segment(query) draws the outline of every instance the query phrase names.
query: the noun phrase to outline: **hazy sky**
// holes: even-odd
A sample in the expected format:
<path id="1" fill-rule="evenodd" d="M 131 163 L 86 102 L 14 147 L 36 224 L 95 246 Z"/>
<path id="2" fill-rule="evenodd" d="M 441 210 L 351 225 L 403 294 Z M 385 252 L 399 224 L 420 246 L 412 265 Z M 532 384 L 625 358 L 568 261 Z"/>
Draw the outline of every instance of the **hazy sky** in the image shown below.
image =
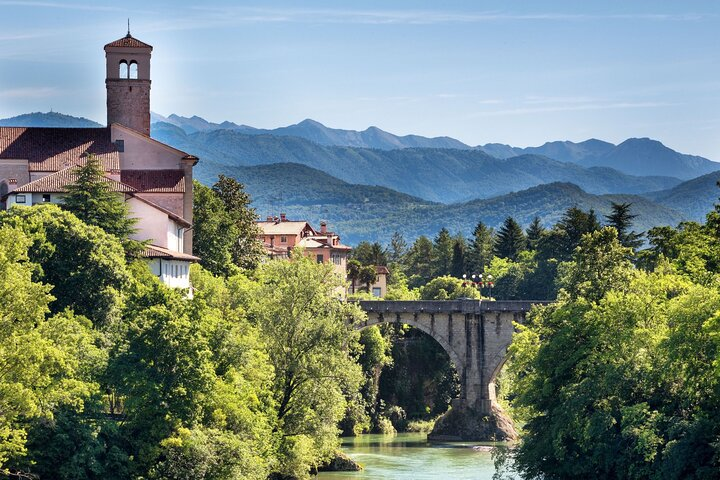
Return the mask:
<path id="1" fill-rule="evenodd" d="M 523 147 L 561 139 L 579 141 L 593 137 L 617 143 L 629 137 L 653 137 L 680 151 L 720 160 L 720 2 L 714 1 L 450 1 L 259 1 L 255 2 L 207 1 L 8 1 L 0 0 L 0 119 L 33 111 L 52 110 L 105 122 L 104 44 L 125 35 L 127 16 L 134 36 L 153 45 L 151 109 L 162 114 L 198 115 L 215 122 L 229 120 L 267 129 L 312 118 L 332 127 L 358 129 L 374 125 L 397 134 L 448 135 L 473 145 L 496 141 Z"/>

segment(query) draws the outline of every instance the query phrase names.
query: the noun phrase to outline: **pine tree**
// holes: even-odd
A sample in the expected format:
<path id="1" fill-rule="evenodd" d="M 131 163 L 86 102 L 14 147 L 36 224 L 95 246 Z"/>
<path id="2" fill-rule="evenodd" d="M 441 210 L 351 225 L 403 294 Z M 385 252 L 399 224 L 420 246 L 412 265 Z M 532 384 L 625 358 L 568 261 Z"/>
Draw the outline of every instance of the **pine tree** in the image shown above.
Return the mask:
<path id="1" fill-rule="evenodd" d="M 389 248 L 386 250 L 389 263 L 395 263 L 402 262 L 404 258 L 408 251 L 408 246 L 402 234 L 398 232 L 394 232 L 391 238 Z"/>
<path id="2" fill-rule="evenodd" d="M 514 261 L 517 260 L 519 253 L 527 249 L 527 240 L 521 227 L 512 217 L 507 217 L 499 231 L 497 237 L 494 251 L 496 256 L 503 258 L 507 258 Z"/>
<path id="3" fill-rule="evenodd" d="M 529 250 L 537 250 L 538 245 L 540 240 L 542 236 L 546 230 L 542 225 L 540 221 L 539 217 L 536 216 L 526 230 L 527 241 Z"/>
<path id="4" fill-rule="evenodd" d="M 449 275 L 452 261 L 453 244 L 453 240 L 449 232 L 446 228 L 442 228 L 434 240 L 432 258 L 433 270 L 433 277 Z"/>
<path id="5" fill-rule="evenodd" d="M 476 226 L 473 232 L 473 237 L 470 243 L 469 249 L 466 253 L 466 267 L 470 272 L 475 274 L 484 273 L 485 269 L 490 263 L 493 256 L 494 236 L 494 229 L 487 227 L 481 220 Z"/>
<path id="6" fill-rule="evenodd" d="M 77 177 L 75 182 L 66 186 L 66 194 L 63 199 L 62 208 L 72 213 L 86 224 L 100 227 L 106 232 L 115 236 L 123 242 L 126 252 L 131 255 L 138 254 L 143 244 L 129 239 L 135 231 L 136 219 L 130 217 L 129 209 L 121 194 L 113 191 L 111 180 L 107 177 L 100 161 L 95 155 L 87 155 L 85 165 L 78 166 L 75 170 Z"/>
<path id="7" fill-rule="evenodd" d="M 624 247 L 632 248 L 634 253 L 643 243 L 643 233 L 637 233 L 631 230 L 633 219 L 638 216 L 630 214 L 631 203 L 619 203 L 612 202 L 612 214 L 604 216 L 609 226 L 614 227 L 617 231 L 618 235 L 618 239 Z"/>

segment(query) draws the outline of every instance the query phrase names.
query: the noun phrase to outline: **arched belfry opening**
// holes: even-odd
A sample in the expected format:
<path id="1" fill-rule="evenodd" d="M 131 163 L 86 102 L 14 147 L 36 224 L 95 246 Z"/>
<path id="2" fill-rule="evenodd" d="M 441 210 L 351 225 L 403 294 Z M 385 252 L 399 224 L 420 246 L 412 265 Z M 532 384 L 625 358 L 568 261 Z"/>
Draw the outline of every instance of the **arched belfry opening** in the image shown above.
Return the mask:
<path id="1" fill-rule="evenodd" d="M 129 65 L 128 78 L 131 79 L 138 79 L 138 66 L 137 62 L 133 60 L 134 61 L 131 61 Z"/>
<path id="2" fill-rule="evenodd" d="M 106 55 L 107 125 L 118 123 L 149 136 L 150 132 L 150 66 L 151 54 L 153 47 L 135 38 L 128 32 L 126 36 L 108 44 L 104 48 Z"/>
<path id="3" fill-rule="evenodd" d="M 128 62 L 124 59 L 120 61 L 119 66 L 119 78 L 128 78 L 129 71 L 128 66 Z"/>

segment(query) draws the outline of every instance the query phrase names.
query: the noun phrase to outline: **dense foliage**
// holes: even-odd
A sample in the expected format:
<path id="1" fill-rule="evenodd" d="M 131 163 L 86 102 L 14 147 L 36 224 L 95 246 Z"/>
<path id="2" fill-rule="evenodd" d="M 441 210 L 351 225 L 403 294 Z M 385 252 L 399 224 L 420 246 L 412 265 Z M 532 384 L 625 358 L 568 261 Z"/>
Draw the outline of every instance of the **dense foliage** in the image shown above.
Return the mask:
<path id="1" fill-rule="evenodd" d="M 557 304 L 536 310 L 517 336 L 511 348 L 509 396 L 516 419 L 524 421 L 522 441 L 511 457 L 523 478 L 694 479 L 720 478 L 720 422 L 717 415 L 720 407 L 720 376 L 717 369 L 720 356 L 720 294 L 718 287 L 720 237 L 716 228 L 719 213 L 711 211 L 705 224 L 682 224 L 679 229 L 663 228 L 649 231 L 650 248 L 640 252 L 640 269 L 632 265 L 633 249 L 614 227 L 585 234 L 571 258 L 558 269 L 560 291 Z"/>

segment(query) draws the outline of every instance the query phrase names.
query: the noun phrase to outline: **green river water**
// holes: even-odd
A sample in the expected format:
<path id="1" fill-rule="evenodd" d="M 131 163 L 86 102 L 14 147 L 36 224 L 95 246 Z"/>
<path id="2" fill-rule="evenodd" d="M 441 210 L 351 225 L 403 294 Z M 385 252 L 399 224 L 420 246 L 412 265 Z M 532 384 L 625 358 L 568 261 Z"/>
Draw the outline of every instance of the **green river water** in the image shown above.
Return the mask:
<path id="1" fill-rule="evenodd" d="M 489 446 L 491 443 L 428 443 L 425 433 L 403 433 L 395 435 L 365 435 L 343 438 L 342 450 L 365 467 L 362 472 L 323 472 L 318 475 L 318 480 L 428 480 L 432 479 L 455 480 L 491 480 L 495 471 L 490 452 L 471 447 L 481 445 Z"/>

